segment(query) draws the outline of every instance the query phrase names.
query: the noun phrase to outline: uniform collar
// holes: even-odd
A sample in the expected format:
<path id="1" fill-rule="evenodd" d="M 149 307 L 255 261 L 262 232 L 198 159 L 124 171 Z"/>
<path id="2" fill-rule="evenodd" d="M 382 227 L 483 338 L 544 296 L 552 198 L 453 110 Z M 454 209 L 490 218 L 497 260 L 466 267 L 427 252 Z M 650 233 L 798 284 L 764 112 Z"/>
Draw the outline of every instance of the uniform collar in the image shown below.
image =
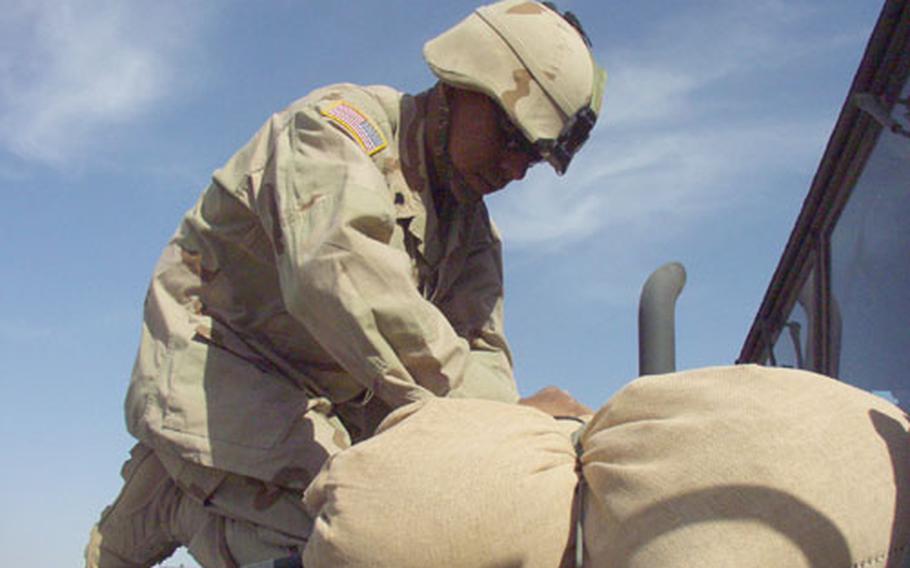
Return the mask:
<path id="1" fill-rule="evenodd" d="M 401 135 L 399 141 L 399 151 L 402 172 L 408 191 L 403 191 L 396 198 L 397 217 L 416 240 L 418 244 L 418 250 L 429 265 L 435 266 L 442 257 L 442 241 L 429 178 L 425 139 L 425 130 L 428 92 L 424 92 L 415 96 L 405 95 L 401 102 Z"/>
<path id="2" fill-rule="evenodd" d="M 451 208 L 446 214 L 448 218 L 446 223 L 440 223 L 434 203 L 434 194 L 429 175 L 429 161 L 431 157 L 427 154 L 426 135 L 427 108 L 431 91 L 425 91 L 415 96 L 405 95 L 401 98 L 399 152 L 402 177 L 407 187 L 400 192 L 401 198 L 396 197 L 397 219 L 416 240 L 418 251 L 430 267 L 436 267 L 442 259 L 452 255 L 466 237 L 466 221 L 475 215 L 478 207 L 483 208 L 482 202 L 462 206 L 452 199 Z"/>

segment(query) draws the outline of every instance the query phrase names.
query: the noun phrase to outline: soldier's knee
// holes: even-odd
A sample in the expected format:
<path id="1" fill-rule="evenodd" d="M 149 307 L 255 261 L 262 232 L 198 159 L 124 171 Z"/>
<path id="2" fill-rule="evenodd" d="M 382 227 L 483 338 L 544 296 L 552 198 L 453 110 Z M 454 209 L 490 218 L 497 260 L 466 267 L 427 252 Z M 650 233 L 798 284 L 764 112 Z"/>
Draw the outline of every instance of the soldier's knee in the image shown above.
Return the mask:
<path id="1" fill-rule="evenodd" d="M 305 544 L 311 522 L 293 496 L 277 499 L 267 514 L 255 508 L 255 488 L 247 479 L 218 473 L 212 477 L 211 493 L 203 492 L 182 489 L 187 483 L 175 481 L 156 453 L 138 443 L 123 469 L 124 485 L 116 501 L 104 511 L 99 522 L 93 529 L 85 554 L 87 568 L 131 568 L 150 567 L 171 555 L 178 546 L 186 546 L 191 555 L 206 568 L 229 568 L 297 553 Z"/>
<path id="2" fill-rule="evenodd" d="M 179 490 L 167 474 L 160 462 L 151 450 L 139 444 L 133 450 L 123 469 L 124 485 L 115 502 L 104 510 L 98 523 L 92 529 L 85 552 L 86 568 L 134 568 L 151 566 L 171 555 L 178 545 L 169 528 L 169 521 L 180 502 Z"/>

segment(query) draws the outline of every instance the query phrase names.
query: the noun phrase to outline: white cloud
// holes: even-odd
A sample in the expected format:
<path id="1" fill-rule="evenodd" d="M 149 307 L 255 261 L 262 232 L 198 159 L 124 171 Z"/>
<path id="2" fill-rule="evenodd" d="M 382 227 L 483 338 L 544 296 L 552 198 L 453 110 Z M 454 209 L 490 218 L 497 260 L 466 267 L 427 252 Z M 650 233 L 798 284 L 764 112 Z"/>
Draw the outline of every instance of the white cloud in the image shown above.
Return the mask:
<path id="1" fill-rule="evenodd" d="M 511 246 L 558 249 L 605 230 L 645 243 L 655 227 L 664 238 L 679 233 L 714 211 L 734 207 L 744 198 L 753 199 L 755 192 L 771 189 L 762 185 L 770 172 L 794 172 L 820 155 L 829 124 L 821 121 L 767 123 L 758 121 L 703 128 L 689 127 L 625 140 L 614 138 L 593 144 L 574 166 L 571 177 L 557 180 L 542 166 L 521 186 L 505 193 L 493 203 L 495 218 Z"/>
<path id="2" fill-rule="evenodd" d="M 183 6 L 178 10 L 161 3 L 149 4 L 153 10 L 132 2 L 64 0 L 43 1 L 18 2 L 9 7 L 0 29 L 4 54 L 0 63 L 0 141 L 7 151 L 25 160 L 60 166 L 92 150 L 91 137 L 103 138 L 104 129 L 133 119 L 152 109 L 180 85 L 183 78 L 176 71 L 182 51 L 191 40 L 197 20 L 193 9 Z"/>
<path id="3" fill-rule="evenodd" d="M 611 127 L 649 122 L 680 116 L 684 109 L 685 97 L 700 84 L 698 78 L 675 70 L 645 65 L 626 64 L 619 66 L 609 77 L 609 87 L 605 93 L 604 106 L 607 113 L 603 122 Z"/>
<path id="4" fill-rule="evenodd" d="M 539 165 L 529 172 L 527 180 L 518 187 L 512 187 L 507 191 L 496 195 L 489 201 L 499 227 L 511 244 L 525 245 L 551 243 L 572 242 L 589 235 L 601 225 L 597 215 L 602 206 L 602 196 L 597 192 L 582 188 L 576 188 L 559 180 L 554 181 L 552 172 L 547 165 Z"/>

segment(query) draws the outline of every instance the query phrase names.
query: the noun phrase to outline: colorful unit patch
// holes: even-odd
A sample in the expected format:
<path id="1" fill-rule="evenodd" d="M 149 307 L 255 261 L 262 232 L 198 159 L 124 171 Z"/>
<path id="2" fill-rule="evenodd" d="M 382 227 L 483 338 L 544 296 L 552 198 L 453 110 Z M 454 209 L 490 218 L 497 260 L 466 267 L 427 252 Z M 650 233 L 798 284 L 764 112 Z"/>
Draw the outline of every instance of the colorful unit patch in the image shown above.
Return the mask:
<path id="1" fill-rule="evenodd" d="M 386 147 L 387 143 L 380 129 L 372 123 L 369 118 L 350 103 L 345 101 L 340 101 L 325 109 L 321 110 L 322 114 L 332 120 L 350 134 L 371 157 Z"/>

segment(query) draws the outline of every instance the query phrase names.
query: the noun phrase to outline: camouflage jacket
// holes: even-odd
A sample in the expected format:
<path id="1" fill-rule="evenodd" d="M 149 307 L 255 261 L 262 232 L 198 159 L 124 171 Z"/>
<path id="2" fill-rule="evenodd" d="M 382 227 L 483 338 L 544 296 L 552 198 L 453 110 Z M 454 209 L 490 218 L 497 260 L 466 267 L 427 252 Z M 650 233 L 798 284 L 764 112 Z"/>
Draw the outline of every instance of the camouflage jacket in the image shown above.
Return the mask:
<path id="1" fill-rule="evenodd" d="M 155 268 L 146 300 L 141 344 L 125 406 L 129 431 L 147 444 L 200 464 L 265 479 L 293 465 L 314 444 L 343 446 L 346 433 L 330 432 L 304 418 L 316 409 L 352 404 L 375 397 L 391 409 L 432 395 L 518 400 L 508 347 L 502 331 L 502 269 L 500 241 L 483 204 L 456 207 L 446 224 L 437 219 L 427 181 L 423 140 L 424 100 L 381 87 L 360 87 L 344 84 L 317 90 L 271 118 L 249 143 L 227 162 L 182 221 Z"/>

